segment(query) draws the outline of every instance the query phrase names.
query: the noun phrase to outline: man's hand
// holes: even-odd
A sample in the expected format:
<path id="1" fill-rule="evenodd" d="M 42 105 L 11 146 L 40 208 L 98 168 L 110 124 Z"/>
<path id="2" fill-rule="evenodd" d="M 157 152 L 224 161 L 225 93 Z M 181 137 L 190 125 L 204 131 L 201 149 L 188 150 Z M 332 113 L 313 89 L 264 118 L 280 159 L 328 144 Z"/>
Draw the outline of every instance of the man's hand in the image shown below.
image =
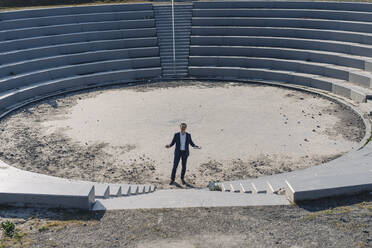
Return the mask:
<path id="1" fill-rule="evenodd" d="M 195 146 L 194 148 L 197 149 L 201 149 L 201 147 L 196 145 Z"/>
<path id="2" fill-rule="evenodd" d="M 169 148 L 170 148 L 170 146 L 168 144 L 164 147 Z"/>

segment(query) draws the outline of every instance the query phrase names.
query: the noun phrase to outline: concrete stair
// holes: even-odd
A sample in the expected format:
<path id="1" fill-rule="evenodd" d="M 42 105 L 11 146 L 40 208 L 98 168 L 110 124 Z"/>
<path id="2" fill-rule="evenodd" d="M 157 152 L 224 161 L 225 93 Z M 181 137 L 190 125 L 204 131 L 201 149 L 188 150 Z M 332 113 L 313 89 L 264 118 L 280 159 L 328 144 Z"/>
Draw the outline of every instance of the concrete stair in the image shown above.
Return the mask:
<path id="1" fill-rule="evenodd" d="M 194 78 L 252 80 L 266 82 L 280 82 L 307 86 L 335 93 L 358 102 L 363 102 L 372 98 L 372 28 L 372 12 L 369 5 L 346 5 L 324 4 L 303 2 L 299 3 L 275 2 L 194 2 L 193 11 L 189 66 L 189 75 Z"/>
<path id="2" fill-rule="evenodd" d="M 172 18 L 172 10 L 171 5 L 158 5 L 154 6 L 155 17 L 160 50 L 161 63 L 162 67 L 162 78 L 186 78 L 188 75 L 188 60 L 189 54 L 190 34 L 191 26 L 192 4 L 178 4 L 174 6 L 175 24 L 175 60 L 174 62 L 173 45 Z"/>
<path id="3" fill-rule="evenodd" d="M 129 4 L 127 5 L 114 5 L 58 8 L 52 9 L 19 11 L 0 13 L 0 112 L 6 113 L 13 108 L 45 97 L 70 91 L 112 84 L 125 83 L 160 78 L 161 74 L 161 67 L 158 42 L 153 9 L 151 4 Z"/>
<path id="4" fill-rule="evenodd" d="M 154 192 L 156 188 L 154 185 L 148 185 L 126 184 L 121 184 L 99 183 L 93 183 L 95 182 L 91 183 L 95 188 L 95 194 L 96 198 L 107 199 L 114 197 L 118 197 L 131 196 L 150 193 Z"/>
<path id="5" fill-rule="evenodd" d="M 0 114 L 4 115 L 13 109 L 46 97 L 70 91 L 105 85 L 174 78 L 218 79 L 281 83 L 304 86 L 330 92 L 362 103 L 372 98 L 372 4 L 344 2 L 239 1 L 214 2 L 212 1 L 175 4 L 175 42 L 176 60 L 173 64 L 173 50 L 171 8 L 169 4 L 154 5 L 150 3 L 70 7 L 0 12 Z M 288 204 L 287 198 L 294 201 L 372 190 L 371 172 L 372 146 L 368 145 L 364 149 L 351 152 L 326 164 L 304 170 L 252 179 L 212 183 L 210 189 L 215 190 L 217 185 L 223 192 L 210 192 L 206 190 L 169 190 L 155 191 L 154 185 L 116 184 L 74 181 L 21 171 L 1 163 L 0 186 L 0 204 L 39 206 L 68 207 L 97 210 L 160 207 L 238 206 L 251 205 L 279 205 Z"/>

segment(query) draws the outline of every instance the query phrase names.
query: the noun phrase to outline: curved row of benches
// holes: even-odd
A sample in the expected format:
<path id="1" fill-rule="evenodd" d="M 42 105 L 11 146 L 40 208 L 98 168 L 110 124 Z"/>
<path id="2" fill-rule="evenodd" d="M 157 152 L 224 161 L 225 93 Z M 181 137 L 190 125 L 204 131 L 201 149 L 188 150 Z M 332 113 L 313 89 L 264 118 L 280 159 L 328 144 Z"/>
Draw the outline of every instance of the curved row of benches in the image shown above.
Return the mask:
<path id="1" fill-rule="evenodd" d="M 24 103 L 62 92 L 107 84 L 131 82 L 157 78 L 161 77 L 161 67 L 158 42 L 153 8 L 151 4 L 128 4 L 124 5 L 110 5 L 60 8 L 4 12 L 0 12 L 0 114 L 6 113 L 11 109 Z M 13 204 L 17 205 L 59 207 L 91 209 L 97 198 L 103 200 L 109 198 L 134 195 L 153 192 L 156 188 L 151 185 L 115 184 L 75 181 L 52 177 L 24 171 L 5 165 L 0 176 L 0 204 Z"/>
<path id="2" fill-rule="evenodd" d="M 194 2 L 189 67 L 189 75 L 196 78 L 231 79 L 286 83 L 324 90 L 349 98 L 357 102 L 364 102 L 372 97 L 372 4 L 363 3 L 262 1 L 232 2 Z M 210 183 L 210 189 L 251 194 L 284 194 L 292 201 L 296 201 L 372 190 L 372 145 L 369 144 L 360 150 L 356 150 L 328 163 L 303 170 L 252 179 Z M 369 123 L 365 122 L 368 134 L 370 127 Z"/>
<path id="3" fill-rule="evenodd" d="M 372 4 L 360 3 L 260 1 L 238 2 L 193 2 L 190 43 L 185 41 L 189 34 L 188 20 L 176 19 L 176 25 L 183 27 L 175 31 L 183 55 L 190 54 L 188 61 L 188 76 L 192 78 L 227 79 L 237 79 L 295 84 L 325 90 L 361 102 L 372 98 Z M 160 57 L 159 40 L 168 49 L 171 44 L 168 38 L 163 41 L 158 36 L 171 33 L 165 20 L 171 19 L 166 16 L 154 13 L 152 3 L 139 4 L 107 5 L 0 12 L 0 115 L 17 106 L 50 95 L 73 90 L 107 84 L 133 82 L 152 79 L 160 79 L 162 75 L 162 64 L 170 66 L 166 59 L 168 50 Z M 274 193 L 285 187 L 289 198 L 293 200 L 309 197 L 307 185 L 314 185 L 314 177 L 321 173 L 325 175 L 320 183 L 332 181 L 333 169 L 342 167 L 342 176 L 346 178 L 355 168 L 363 180 L 363 187 L 368 183 L 372 148 L 369 144 L 365 149 L 351 153 L 325 165 L 323 171 L 315 167 L 307 170 L 250 181 L 229 182 L 220 184 L 225 191 L 269 192 Z M 0 184 L 0 194 L 7 190 L 17 199 L 21 191 L 28 192 L 29 200 L 35 199 L 33 193 L 54 194 L 51 198 L 45 199 L 45 195 L 40 195 L 40 201 L 52 202 L 58 198 L 59 207 L 68 198 L 71 205 L 76 198 L 75 206 L 90 207 L 94 202 L 91 184 L 83 186 L 75 195 L 74 182 L 69 183 L 68 189 L 64 188 L 65 182 L 58 179 L 44 179 L 52 186 L 45 191 L 37 182 L 48 176 L 32 174 L 35 191 L 30 192 L 25 184 L 20 188 L 16 187 L 20 181 L 11 185 Z M 106 198 L 111 194 L 105 184 L 95 184 L 98 197 Z M 114 196 L 118 196 L 128 189 L 125 185 L 110 185 Z M 348 183 L 352 189 L 361 190 L 357 180 Z M 181 17 L 190 18 L 188 13 L 182 13 L 182 9 L 189 11 L 188 7 L 179 9 Z M 332 187 L 343 187 L 346 183 L 336 181 Z M 338 190 L 322 192 L 322 196 L 333 194 Z M 28 172 L 21 172 L 24 178 L 29 178 Z M 306 193 L 302 195 L 296 194 L 299 189 Z M 321 184 L 319 190 L 325 189 L 327 185 Z M 287 178 L 292 182 L 284 184 Z M 301 185 L 301 180 L 309 182 Z M 143 191 L 136 187 L 135 192 Z M 6 197 L 12 196 L 5 192 Z"/>
<path id="4" fill-rule="evenodd" d="M 372 5 L 360 3 L 304 2 L 269 2 L 195 2 L 193 7 L 192 29 L 189 64 L 189 76 L 199 78 L 223 78 L 281 82 L 302 85 L 329 91 L 360 102 L 372 98 Z"/>
<path id="5" fill-rule="evenodd" d="M 0 13 L 0 111 L 4 112 L 21 102 L 27 101 L 47 95 L 70 90 L 106 84 L 123 83 L 160 77 L 161 71 L 158 43 L 153 9 L 151 4 L 127 4 L 125 5 L 110 5 L 79 7 L 73 7 L 6 12 Z"/>

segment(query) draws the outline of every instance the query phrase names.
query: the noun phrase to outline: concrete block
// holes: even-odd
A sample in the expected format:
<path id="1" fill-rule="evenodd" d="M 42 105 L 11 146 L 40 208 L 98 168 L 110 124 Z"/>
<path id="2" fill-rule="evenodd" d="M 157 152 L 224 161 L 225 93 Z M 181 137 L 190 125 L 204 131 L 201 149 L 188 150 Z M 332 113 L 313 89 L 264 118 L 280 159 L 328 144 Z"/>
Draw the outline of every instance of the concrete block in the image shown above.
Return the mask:
<path id="1" fill-rule="evenodd" d="M 229 184 L 223 183 L 219 183 L 217 184 L 221 187 L 221 191 L 224 192 L 230 192 L 231 189 Z"/>
<path id="2" fill-rule="evenodd" d="M 110 186 L 106 184 L 94 184 L 95 190 L 95 197 L 98 198 L 108 199 L 110 196 Z"/>
<path id="3" fill-rule="evenodd" d="M 145 192 L 145 185 L 140 185 L 136 186 L 138 187 L 138 194 L 144 194 Z"/>
<path id="4" fill-rule="evenodd" d="M 254 182 L 251 183 L 252 189 L 252 193 L 255 194 L 262 194 L 266 193 L 266 185 L 264 185 L 260 183 L 252 183 Z"/>
<path id="5" fill-rule="evenodd" d="M 333 86 L 333 84 L 332 83 L 325 80 L 318 79 L 314 78 L 313 77 L 310 81 L 310 87 L 311 87 L 332 92 Z"/>
<path id="6" fill-rule="evenodd" d="M 131 185 L 131 188 L 130 195 L 136 195 L 140 192 L 139 191 L 138 185 Z"/>
<path id="7" fill-rule="evenodd" d="M 120 185 L 115 184 L 111 184 L 109 185 L 110 189 L 110 197 L 118 197 L 122 196 L 122 189 Z"/>
<path id="8" fill-rule="evenodd" d="M 367 100 L 367 95 L 363 92 L 356 90 L 352 89 L 350 93 L 350 99 L 351 99 L 356 102 L 360 103 L 368 101 Z"/>
<path id="9" fill-rule="evenodd" d="M 230 192 L 240 192 L 240 183 L 238 182 L 230 182 Z"/>
<path id="10" fill-rule="evenodd" d="M 278 81 L 280 81 L 292 84 L 304 86 L 309 87 L 311 87 L 311 83 L 312 79 L 311 76 L 309 76 L 302 74 L 300 75 L 292 74 L 289 72 L 284 74 L 288 75 L 287 76 L 287 78 L 278 79 Z M 270 80 L 274 80 L 276 79 L 272 79 Z M 285 73 L 280 73 L 283 74 Z"/>
<path id="11" fill-rule="evenodd" d="M 4 204 L 14 206 L 39 207 L 68 208 L 76 208 L 90 210 L 95 201 L 95 189 L 90 185 L 86 185 L 79 183 L 68 182 L 64 183 L 54 183 L 50 182 L 46 183 L 40 183 L 34 182 L 30 183 L 26 181 L 15 181 L 9 180 L 0 184 L 0 204 Z"/>
<path id="12" fill-rule="evenodd" d="M 122 192 L 122 196 L 127 196 L 131 194 L 131 185 L 125 184 L 126 185 L 121 185 Z"/>
<path id="13" fill-rule="evenodd" d="M 286 191 L 286 195 L 290 201 L 295 202 L 305 200 L 317 199 L 325 197 L 331 197 L 341 195 L 354 194 L 365 191 L 372 191 L 372 174 L 364 173 L 359 173 L 355 174 L 351 173 L 351 174 L 331 176 L 324 176 L 314 177 L 306 179 L 295 179 L 297 178 L 287 179 L 285 187 Z"/>
<path id="14" fill-rule="evenodd" d="M 347 98 L 350 98 L 351 96 L 351 89 L 344 86 L 343 85 L 333 84 L 332 87 L 332 93 L 343 96 Z"/>
<path id="15" fill-rule="evenodd" d="M 252 187 L 250 183 L 246 182 L 241 182 L 240 185 L 240 192 L 244 193 L 248 193 L 251 194 L 252 192 Z"/>
<path id="16" fill-rule="evenodd" d="M 156 190 L 156 186 L 154 185 L 150 185 L 150 192 L 154 192 Z"/>
<path id="17" fill-rule="evenodd" d="M 367 76 L 368 75 L 363 75 L 352 72 L 350 72 L 349 75 L 349 81 L 356 84 L 367 88 L 371 88 L 371 77 Z"/>
<path id="18" fill-rule="evenodd" d="M 364 70 L 371 72 L 372 72 L 372 61 L 365 61 L 364 68 Z"/>

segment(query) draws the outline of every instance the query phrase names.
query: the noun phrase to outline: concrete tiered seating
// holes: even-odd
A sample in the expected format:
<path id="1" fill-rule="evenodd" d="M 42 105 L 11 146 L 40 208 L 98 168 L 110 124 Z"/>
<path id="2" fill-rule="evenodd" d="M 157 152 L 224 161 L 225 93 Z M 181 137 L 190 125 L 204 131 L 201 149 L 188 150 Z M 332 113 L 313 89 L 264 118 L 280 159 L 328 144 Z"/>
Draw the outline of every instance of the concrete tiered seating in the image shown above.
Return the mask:
<path id="1" fill-rule="evenodd" d="M 372 97 L 372 5 L 360 3 L 280 2 L 195 2 L 193 12 L 189 67 L 189 76 L 199 78 L 240 79 L 273 82 L 281 82 L 307 86 L 332 92 L 354 100 L 358 102 L 363 102 Z"/>
<path id="2" fill-rule="evenodd" d="M 5 114 L 13 108 L 34 100 L 40 99 L 47 96 L 68 91 L 108 84 L 134 82 L 141 80 L 153 79 L 161 76 L 159 50 L 153 8 L 151 4 L 127 4 L 125 5 L 110 5 L 79 7 L 73 7 L 5 12 L 0 13 L 0 114 Z M 151 185 L 141 185 L 121 184 L 121 185 L 74 181 L 21 171 L 5 165 L 0 176 L 0 204 L 35 206 L 61 207 L 91 209 L 96 198 L 108 198 L 153 192 L 156 188 Z"/>
<path id="3" fill-rule="evenodd" d="M 326 90 L 362 103 L 372 97 L 372 4 L 328 2 L 300 2 L 266 1 L 258 2 L 252 1 L 240 2 L 195 2 L 193 8 L 192 29 L 189 64 L 189 77 L 216 79 L 236 79 L 250 81 L 288 83 Z M 286 194 L 291 201 L 296 201 L 363 191 L 372 189 L 371 170 L 371 144 L 361 150 L 353 152 L 320 167 L 254 179 L 220 182 L 209 186 L 214 191 L 216 184 L 222 191 L 254 194 Z M 366 123 L 368 133 L 370 125 Z"/>
<path id="4" fill-rule="evenodd" d="M 55 8 L 4 12 L 0 12 L 0 115 L 29 102 L 59 93 L 102 85 L 132 82 L 170 77 L 183 77 L 217 79 L 227 79 L 294 84 L 325 90 L 361 102 L 368 100 L 372 95 L 372 5 L 367 3 L 256 1 L 230 2 L 193 2 L 192 21 L 190 43 L 187 37 L 189 33 L 190 5 L 176 7 L 176 12 L 184 19 L 176 19 L 176 76 L 170 70 L 171 50 L 169 6 L 160 6 L 156 12 L 156 20 L 152 4 L 134 4 Z M 362 149 L 356 150 L 326 164 L 298 171 L 254 179 L 216 183 L 223 191 L 253 194 L 249 197 L 198 190 L 186 191 L 181 193 L 164 190 L 150 197 L 122 198 L 118 197 L 154 192 L 155 186 L 149 185 L 115 184 L 74 181 L 19 170 L 0 162 L 0 204 L 65 207 L 99 210 L 142 207 L 166 207 L 286 204 L 283 192 L 293 201 L 371 190 L 372 143 Z M 161 43 L 162 60 L 160 56 L 158 37 Z M 189 200 L 182 203 L 181 198 Z M 365 123 L 368 130 L 370 123 Z"/>
<path id="5" fill-rule="evenodd" d="M 153 9 L 151 4 L 127 4 L 125 5 L 110 5 L 17 11 L 0 13 L 0 111 L 5 112 L 14 106 L 52 94 L 78 89 L 107 84 L 132 82 L 140 80 L 157 78 L 161 76 L 160 60 Z"/>

